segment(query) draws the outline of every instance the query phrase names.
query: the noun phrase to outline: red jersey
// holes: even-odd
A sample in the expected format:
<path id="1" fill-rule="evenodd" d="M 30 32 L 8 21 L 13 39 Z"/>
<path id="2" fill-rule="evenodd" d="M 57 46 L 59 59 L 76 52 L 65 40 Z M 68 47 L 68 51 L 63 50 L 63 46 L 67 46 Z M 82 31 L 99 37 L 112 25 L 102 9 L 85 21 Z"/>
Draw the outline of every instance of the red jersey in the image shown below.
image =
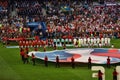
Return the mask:
<path id="1" fill-rule="evenodd" d="M 21 51 L 20 54 L 22 56 L 26 55 L 25 54 L 24 51 Z"/>
<path id="2" fill-rule="evenodd" d="M 22 46 L 25 46 L 25 41 L 23 41 L 22 44 Z"/>
<path id="3" fill-rule="evenodd" d="M 32 45 L 34 48 L 35 44 L 35 43 L 36 42 L 32 41 Z"/>
<path id="4" fill-rule="evenodd" d="M 45 42 L 45 45 L 48 45 L 48 38 Z"/>
<path id="5" fill-rule="evenodd" d="M 30 28 L 27 28 L 27 31 L 30 32 Z"/>
<path id="6" fill-rule="evenodd" d="M 35 47 L 38 43 L 38 40 L 36 40 L 34 41 Z"/>
<path id="7" fill-rule="evenodd" d="M 42 45 L 46 45 L 46 41 L 42 41 Z"/>
<path id="8" fill-rule="evenodd" d="M 110 64 L 110 58 L 107 59 L 107 64 Z"/>
<path id="9" fill-rule="evenodd" d="M 26 54 L 25 53 L 24 58 L 27 58 L 30 57 Z"/>
<path id="10" fill-rule="evenodd" d="M 60 57 L 56 56 L 56 62 L 59 62 L 59 58 Z"/>
<path id="11" fill-rule="evenodd" d="M 67 37 L 68 39 L 72 39 L 74 38 L 70 35 L 68 35 Z"/>
<path id="12" fill-rule="evenodd" d="M 27 31 L 27 29 L 25 28 L 23 28 L 23 32 L 26 33 Z"/>
<path id="13" fill-rule="evenodd" d="M 102 72 L 98 72 L 98 77 L 100 78 L 101 77 L 102 78 L 103 73 Z"/>
<path id="14" fill-rule="evenodd" d="M 39 36 L 35 36 L 35 40 L 39 41 L 37 40 L 39 40 Z"/>
<path id="15" fill-rule="evenodd" d="M 36 58 L 35 57 L 34 53 L 33 55 L 32 53 L 32 59 Z"/>
<path id="16" fill-rule="evenodd" d="M 44 42 L 45 41 L 41 40 L 41 44 L 43 47 L 44 43 Z"/>
<path id="17" fill-rule="evenodd" d="M 39 47 L 41 45 L 41 41 L 39 39 L 38 43 Z"/>
<path id="18" fill-rule="evenodd" d="M 19 44 L 19 46 L 22 46 L 22 41 L 20 41 Z"/>
<path id="19" fill-rule="evenodd" d="M 30 40 L 28 44 L 30 47 L 32 44 L 32 42 Z"/>
<path id="20" fill-rule="evenodd" d="M 91 63 L 91 58 L 90 59 L 89 57 L 88 62 Z"/>
<path id="21" fill-rule="evenodd" d="M 48 61 L 48 57 L 46 55 L 44 60 L 47 61 Z"/>
<path id="22" fill-rule="evenodd" d="M 118 74 L 117 70 L 116 72 L 115 70 L 113 73 L 113 76 L 117 76 Z"/>
<path id="23" fill-rule="evenodd" d="M 72 56 L 71 61 L 72 62 L 74 62 L 74 58 Z"/>
<path id="24" fill-rule="evenodd" d="M 25 44 L 27 47 L 29 44 L 27 40 Z"/>

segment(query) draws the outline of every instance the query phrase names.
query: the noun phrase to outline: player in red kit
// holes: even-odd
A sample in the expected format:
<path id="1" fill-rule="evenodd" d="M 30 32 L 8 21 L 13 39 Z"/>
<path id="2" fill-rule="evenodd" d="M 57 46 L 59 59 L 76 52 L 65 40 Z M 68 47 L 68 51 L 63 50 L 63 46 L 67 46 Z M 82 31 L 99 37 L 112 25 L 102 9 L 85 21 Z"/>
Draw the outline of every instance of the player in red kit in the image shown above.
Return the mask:
<path id="1" fill-rule="evenodd" d="M 46 55 L 44 59 L 45 63 L 45 66 L 48 67 L 48 57 Z"/>
<path id="2" fill-rule="evenodd" d="M 21 58 L 24 64 L 24 56 L 25 54 L 24 49 L 21 49 L 20 53 L 21 57 Z"/>
<path id="3" fill-rule="evenodd" d="M 56 68 L 59 67 L 60 67 L 59 60 L 59 56 L 56 56 Z"/>
<path id="4" fill-rule="evenodd" d="M 98 80 L 103 80 L 102 77 L 103 74 L 100 69 L 98 72 Z"/>
<path id="5" fill-rule="evenodd" d="M 23 47 L 22 46 L 22 41 L 19 41 L 19 48 Z"/>
<path id="6" fill-rule="evenodd" d="M 89 57 L 88 60 L 88 67 L 90 70 L 92 65 L 91 62 L 91 57 Z"/>
<path id="7" fill-rule="evenodd" d="M 74 70 L 75 66 L 74 57 L 72 57 L 71 60 L 72 67 Z"/>
<path id="8" fill-rule="evenodd" d="M 110 68 L 110 57 L 108 55 L 107 62 L 107 67 Z"/>
<path id="9" fill-rule="evenodd" d="M 27 63 L 29 63 L 28 58 L 29 58 L 28 54 L 24 54 L 24 64 Z"/>
<path id="10" fill-rule="evenodd" d="M 39 39 L 38 44 L 39 48 L 41 45 L 41 41 Z"/>
<path id="11" fill-rule="evenodd" d="M 35 42 L 33 40 L 32 42 L 32 46 L 34 49 L 35 46 Z"/>
<path id="12" fill-rule="evenodd" d="M 28 47 L 30 48 L 32 45 L 31 39 L 29 42 L 28 40 Z"/>
<path id="13" fill-rule="evenodd" d="M 35 56 L 32 52 L 32 57 L 33 65 L 35 65 Z"/>
<path id="14" fill-rule="evenodd" d="M 25 42 L 24 40 L 22 44 L 23 48 L 25 48 Z"/>
<path id="15" fill-rule="evenodd" d="M 114 69 L 113 74 L 113 80 L 117 80 L 117 79 L 118 71 L 117 73 L 116 69 Z"/>

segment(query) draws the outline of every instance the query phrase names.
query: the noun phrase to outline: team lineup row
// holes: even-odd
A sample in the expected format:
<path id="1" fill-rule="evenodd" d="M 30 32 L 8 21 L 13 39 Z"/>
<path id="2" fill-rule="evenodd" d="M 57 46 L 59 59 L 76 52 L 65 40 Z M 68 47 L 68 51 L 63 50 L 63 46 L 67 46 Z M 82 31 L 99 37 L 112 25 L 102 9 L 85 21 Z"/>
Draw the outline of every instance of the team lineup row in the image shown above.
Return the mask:
<path id="1" fill-rule="evenodd" d="M 83 46 L 101 46 L 99 47 L 104 46 L 110 46 L 110 43 L 111 39 L 109 38 L 100 38 L 102 39 L 98 38 L 82 38 L 76 39 L 76 37 L 73 41 L 74 45 Z"/>
<path id="2" fill-rule="evenodd" d="M 64 45 L 69 46 L 67 45 L 72 46 L 77 46 L 75 47 L 79 46 L 77 47 L 88 46 L 99 46 L 100 47 L 105 46 L 109 46 L 112 44 L 110 43 L 111 39 L 109 38 L 75 38 L 71 39 L 73 38 L 67 39 L 62 39 L 64 38 L 60 39 L 50 39 L 43 41 L 45 40 L 36 40 L 22 41 L 19 42 L 19 46 L 32 47 L 30 46 L 34 47 L 47 46 L 63 46 Z"/>

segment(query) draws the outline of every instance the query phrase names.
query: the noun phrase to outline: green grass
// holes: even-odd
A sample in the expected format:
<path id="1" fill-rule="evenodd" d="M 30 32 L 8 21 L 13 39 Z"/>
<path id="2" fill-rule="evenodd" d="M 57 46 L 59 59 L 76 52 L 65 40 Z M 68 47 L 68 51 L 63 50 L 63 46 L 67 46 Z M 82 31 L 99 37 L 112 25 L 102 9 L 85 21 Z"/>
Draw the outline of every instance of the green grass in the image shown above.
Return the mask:
<path id="1" fill-rule="evenodd" d="M 70 65 L 61 65 L 61 67 L 59 68 L 55 68 L 55 64 L 53 63 L 49 63 L 49 67 L 48 68 L 44 67 L 44 65 L 43 61 L 37 61 L 37 63 L 34 67 L 32 64 L 32 62 L 31 62 L 28 64 L 23 64 L 20 57 L 19 53 L 19 49 L 8 49 L 2 46 L 4 45 L 0 44 L 0 80 L 97 80 L 97 78 L 93 78 L 91 77 L 92 75 L 92 71 L 89 69 L 84 65 L 83 67 L 83 64 L 79 64 L 79 66 L 77 65 L 78 66 L 74 69 L 72 69 Z M 113 64 L 111 69 L 106 69 L 106 80 L 112 80 L 112 72 L 115 66 Z M 120 40 L 119 39 L 115 39 L 111 40 L 111 41 L 113 45 L 114 44 L 116 48 L 120 48 Z M 47 48 L 47 50 L 52 50 L 48 48 Z M 59 49 L 61 49 L 60 47 Z"/>

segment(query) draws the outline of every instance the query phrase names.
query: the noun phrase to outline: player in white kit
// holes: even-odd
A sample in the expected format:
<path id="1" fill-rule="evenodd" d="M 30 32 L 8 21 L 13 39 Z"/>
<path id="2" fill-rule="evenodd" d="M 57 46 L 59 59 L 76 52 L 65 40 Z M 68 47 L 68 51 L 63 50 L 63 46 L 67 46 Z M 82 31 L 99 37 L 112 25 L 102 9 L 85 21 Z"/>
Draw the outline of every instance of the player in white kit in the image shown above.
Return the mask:
<path id="1" fill-rule="evenodd" d="M 83 38 L 80 38 L 81 46 L 83 46 Z"/>
<path id="2" fill-rule="evenodd" d="M 97 39 L 97 44 L 99 48 L 100 39 L 99 36 Z"/>

